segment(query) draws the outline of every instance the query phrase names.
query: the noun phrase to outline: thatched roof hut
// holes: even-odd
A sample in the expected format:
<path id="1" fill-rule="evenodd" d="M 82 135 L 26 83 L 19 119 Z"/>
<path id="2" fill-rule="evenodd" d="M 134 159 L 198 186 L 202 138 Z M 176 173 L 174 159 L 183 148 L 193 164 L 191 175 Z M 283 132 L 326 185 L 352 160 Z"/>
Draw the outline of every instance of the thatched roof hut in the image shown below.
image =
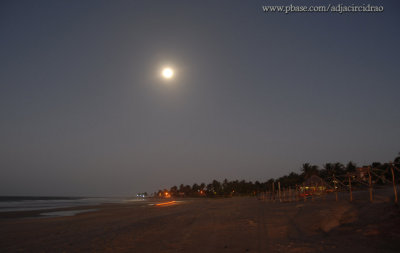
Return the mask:
<path id="1" fill-rule="evenodd" d="M 301 189 L 302 194 L 307 195 L 319 195 L 324 193 L 330 189 L 332 189 L 332 188 L 328 183 L 318 176 L 314 175 L 312 175 L 312 176 L 305 180 L 302 186 L 300 186 L 300 191 Z"/>
<path id="2" fill-rule="evenodd" d="M 316 175 L 312 175 L 312 176 L 305 180 L 303 184 L 305 186 L 310 186 L 308 187 L 315 186 L 322 186 L 329 187 L 329 184 L 325 182 L 322 178 Z"/>

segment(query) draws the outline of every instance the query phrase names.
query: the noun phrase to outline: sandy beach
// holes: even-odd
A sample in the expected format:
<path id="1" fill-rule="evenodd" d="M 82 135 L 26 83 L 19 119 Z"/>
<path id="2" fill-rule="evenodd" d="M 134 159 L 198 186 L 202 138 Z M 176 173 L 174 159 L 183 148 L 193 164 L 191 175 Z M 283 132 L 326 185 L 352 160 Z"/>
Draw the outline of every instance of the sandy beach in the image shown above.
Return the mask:
<path id="1" fill-rule="evenodd" d="M 253 197 L 244 197 L 213 199 L 181 199 L 171 205 L 155 206 L 159 202 L 168 202 L 162 200 L 155 202 L 150 201 L 128 204 L 110 204 L 93 207 L 81 207 L 77 209 L 97 209 L 97 211 L 88 212 L 66 217 L 39 218 L 38 212 L 1 213 L 0 218 L 0 252 L 7 252 L 379 252 L 399 252 L 400 228 L 399 208 L 391 202 L 390 196 L 376 194 L 375 203 L 370 203 L 364 198 L 365 192 L 355 193 L 355 201 L 351 204 L 344 196 L 336 203 L 331 196 L 323 199 L 284 203 L 263 201 Z"/>

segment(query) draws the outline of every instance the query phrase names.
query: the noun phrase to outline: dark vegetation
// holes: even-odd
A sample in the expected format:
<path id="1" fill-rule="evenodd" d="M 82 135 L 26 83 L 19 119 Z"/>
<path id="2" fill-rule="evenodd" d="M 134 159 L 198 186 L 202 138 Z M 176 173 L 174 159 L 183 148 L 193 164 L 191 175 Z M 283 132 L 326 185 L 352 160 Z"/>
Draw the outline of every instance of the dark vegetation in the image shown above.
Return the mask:
<path id="1" fill-rule="evenodd" d="M 169 189 L 164 189 L 154 193 L 154 197 L 218 197 L 247 196 L 256 195 L 262 192 L 271 192 L 278 181 L 281 187 L 286 188 L 290 187 L 294 188 L 299 185 L 303 184 L 305 180 L 314 175 L 318 176 L 324 180 L 328 185 L 333 185 L 333 181 L 342 182 L 344 186 L 348 177 L 352 177 L 352 186 L 356 189 L 366 187 L 368 178 L 367 170 L 369 169 L 371 175 L 371 179 L 374 185 L 378 186 L 392 183 L 392 176 L 391 167 L 393 169 L 396 180 L 398 181 L 400 174 L 400 152 L 399 156 L 395 158 L 393 162 L 385 163 L 375 162 L 369 165 L 358 167 L 354 162 L 349 162 L 345 165 L 341 163 L 326 163 L 321 167 L 308 163 L 304 163 L 300 169 L 300 173 L 293 172 L 276 179 L 272 178 L 263 182 L 256 181 L 254 182 L 242 180 L 236 180 L 230 181 L 226 179 L 221 182 L 214 180 L 208 184 L 202 183 L 198 184 L 196 183 L 191 186 L 182 184 L 178 186 L 173 186 Z"/>

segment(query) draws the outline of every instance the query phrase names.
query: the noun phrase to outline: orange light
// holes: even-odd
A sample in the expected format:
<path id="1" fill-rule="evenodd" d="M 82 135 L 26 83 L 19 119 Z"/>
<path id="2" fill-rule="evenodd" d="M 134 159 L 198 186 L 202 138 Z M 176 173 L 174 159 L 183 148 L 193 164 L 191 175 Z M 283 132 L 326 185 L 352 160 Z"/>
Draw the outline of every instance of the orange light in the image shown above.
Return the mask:
<path id="1" fill-rule="evenodd" d="M 168 202 L 160 203 L 156 204 L 156 206 L 167 206 L 176 204 L 176 201 L 172 201 Z"/>

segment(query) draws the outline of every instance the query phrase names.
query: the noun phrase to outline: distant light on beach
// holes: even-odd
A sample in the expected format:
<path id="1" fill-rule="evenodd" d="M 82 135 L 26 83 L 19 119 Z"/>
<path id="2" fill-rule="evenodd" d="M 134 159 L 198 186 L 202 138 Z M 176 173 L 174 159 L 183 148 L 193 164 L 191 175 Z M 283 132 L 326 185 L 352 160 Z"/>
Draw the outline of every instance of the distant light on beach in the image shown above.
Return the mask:
<path id="1" fill-rule="evenodd" d="M 158 203 L 154 205 L 158 206 L 168 206 L 177 204 L 177 201 L 171 201 L 169 202 Z"/>

